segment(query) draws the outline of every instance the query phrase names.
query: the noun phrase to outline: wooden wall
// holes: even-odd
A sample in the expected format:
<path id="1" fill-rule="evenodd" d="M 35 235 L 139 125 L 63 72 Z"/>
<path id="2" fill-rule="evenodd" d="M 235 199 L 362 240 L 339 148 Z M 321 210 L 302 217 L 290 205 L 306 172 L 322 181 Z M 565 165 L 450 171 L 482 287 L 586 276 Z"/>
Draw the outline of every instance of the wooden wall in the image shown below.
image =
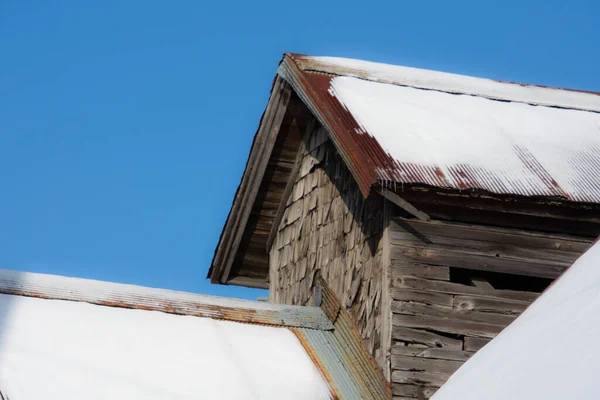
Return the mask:
<path id="1" fill-rule="evenodd" d="M 488 342 L 510 323 L 538 296 L 540 291 L 574 261 L 591 244 L 591 240 L 501 228 L 434 221 L 426 222 L 395 217 L 390 226 L 390 256 L 392 265 L 391 288 L 392 333 L 391 360 L 393 391 L 396 399 L 418 399 L 421 391 L 423 398 L 429 398 L 467 359 Z"/>
<path id="2" fill-rule="evenodd" d="M 321 276 L 347 309 L 366 344 L 392 383 L 395 399 L 429 398 L 464 362 L 509 324 L 557 277 L 590 246 L 592 239 L 494 226 L 435 220 L 427 221 L 398 217 L 401 212 L 377 194 L 363 199 L 354 180 L 322 127 L 317 126 L 303 138 L 290 181 L 285 190 L 283 206 L 278 208 L 274 226 L 269 235 L 269 287 L 271 302 L 299 305 L 312 305 L 317 278 Z"/>
<path id="3" fill-rule="evenodd" d="M 351 315 L 369 349 L 379 362 L 383 363 L 384 353 L 381 349 L 381 319 L 382 267 L 383 199 L 378 196 L 371 196 L 364 201 L 354 180 L 328 137 L 325 129 L 317 126 L 306 140 L 298 159 L 300 166 L 282 218 L 275 235 L 270 252 L 270 302 L 303 305 L 311 304 L 315 284 L 318 276 L 322 276 Z"/>

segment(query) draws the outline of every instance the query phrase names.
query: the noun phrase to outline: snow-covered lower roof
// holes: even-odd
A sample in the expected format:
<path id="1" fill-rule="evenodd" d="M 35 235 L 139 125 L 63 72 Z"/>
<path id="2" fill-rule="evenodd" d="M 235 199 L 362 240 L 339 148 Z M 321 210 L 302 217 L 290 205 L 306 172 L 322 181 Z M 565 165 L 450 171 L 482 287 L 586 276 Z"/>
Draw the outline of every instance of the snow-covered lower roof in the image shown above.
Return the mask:
<path id="1" fill-rule="evenodd" d="M 335 327 L 319 307 L 297 307 L 228 299 L 111 283 L 0 270 L 0 393 L 12 400 L 139 399 L 315 399 L 346 398 L 358 393 L 352 374 L 344 368 L 345 355 L 335 351 Z M 309 344 L 316 339 L 327 344 L 329 354 Z"/>
<path id="2" fill-rule="evenodd" d="M 329 132 L 364 193 L 376 182 L 426 185 L 457 190 L 476 189 L 499 194 L 561 198 L 579 202 L 600 203 L 600 118 L 600 94 L 596 93 L 518 84 L 417 69 L 339 58 L 302 56 L 287 54 L 278 71 L 292 86 Z"/>
<path id="3" fill-rule="evenodd" d="M 577 260 L 564 275 L 545 292 L 518 318 L 499 335 L 464 364 L 431 399 L 438 400 L 529 400 L 533 399 L 556 400 L 570 399 L 593 400 L 600 398 L 600 383 L 597 378 L 600 355 L 600 350 L 596 343 L 600 335 L 600 242 L 596 244 Z"/>

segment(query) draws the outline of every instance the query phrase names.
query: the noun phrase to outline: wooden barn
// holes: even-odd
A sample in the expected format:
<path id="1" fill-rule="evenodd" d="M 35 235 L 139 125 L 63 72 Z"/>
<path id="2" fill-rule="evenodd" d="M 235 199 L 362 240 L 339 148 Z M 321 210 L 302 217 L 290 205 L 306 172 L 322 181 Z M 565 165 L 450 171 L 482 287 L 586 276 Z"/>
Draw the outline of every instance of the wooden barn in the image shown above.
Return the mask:
<path id="1" fill-rule="evenodd" d="M 318 278 L 322 279 L 340 299 L 392 386 L 395 399 L 430 397 L 467 359 L 499 333 L 588 248 L 600 232 L 600 94 L 504 82 L 354 60 L 285 54 L 277 70 L 268 104 L 259 125 L 242 178 L 208 274 L 213 283 L 269 288 L 270 302 L 310 306 L 319 302 Z"/>

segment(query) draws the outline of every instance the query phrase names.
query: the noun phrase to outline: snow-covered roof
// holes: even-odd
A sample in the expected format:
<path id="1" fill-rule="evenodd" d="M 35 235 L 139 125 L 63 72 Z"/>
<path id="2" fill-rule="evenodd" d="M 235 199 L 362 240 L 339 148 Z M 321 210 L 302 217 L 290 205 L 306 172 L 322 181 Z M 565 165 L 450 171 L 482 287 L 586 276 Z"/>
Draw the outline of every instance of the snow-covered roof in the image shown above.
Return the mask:
<path id="1" fill-rule="evenodd" d="M 335 327 L 319 307 L 297 307 L 211 297 L 135 286 L 20 272 L 0 271 L 0 393 L 12 400 L 62 399 L 180 399 L 203 398 L 252 399 L 316 399 L 343 398 L 358 392 L 352 375 L 342 365 L 345 359 L 330 342 L 327 355 L 317 347 L 310 347 L 311 341 L 334 342 Z"/>
<path id="2" fill-rule="evenodd" d="M 375 182 L 426 185 L 457 190 L 476 189 L 499 194 L 561 198 L 579 202 L 600 202 L 600 130 L 600 94 L 596 93 L 518 84 L 417 69 L 339 58 L 302 56 L 287 54 L 279 69 L 279 74 L 285 78 L 328 130 L 362 190 L 366 194 Z"/>
<path id="3" fill-rule="evenodd" d="M 597 243 L 583 255 L 518 318 L 501 333 L 463 365 L 434 396 L 432 400 L 528 400 L 535 399 L 554 400 L 565 399 L 594 400 L 600 398 L 600 384 L 597 379 L 600 350 L 595 344 L 600 336 L 600 243 Z"/>

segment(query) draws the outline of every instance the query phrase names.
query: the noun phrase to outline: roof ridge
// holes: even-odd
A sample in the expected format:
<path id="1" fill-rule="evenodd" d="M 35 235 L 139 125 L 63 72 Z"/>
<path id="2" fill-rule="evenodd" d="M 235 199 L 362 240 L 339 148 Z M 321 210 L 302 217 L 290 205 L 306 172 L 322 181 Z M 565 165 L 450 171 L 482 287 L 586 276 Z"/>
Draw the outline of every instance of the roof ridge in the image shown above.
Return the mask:
<path id="1" fill-rule="evenodd" d="M 525 104 L 589 112 L 600 113 L 600 92 L 589 91 L 499 80 L 412 67 L 352 59 L 332 57 L 316 57 L 286 52 L 285 57 L 290 57 L 302 71 L 309 73 L 320 73 L 338 77 L 349 77 L 377 83 L 388 84 L 425 90 L 432 90 L 455 95 L 469 95 L 497 101 L 506 101 Z M 507 86 L 517 93 L 511 95 L 505 94 Z M 488 86 L 483 88 L 475 88 L 475 83 Z M 556 96 L 557 93 L 564 96 Z"/>
<path id="2" fill-rule="evenodd" d="M 0 270 L 0 294 L 14 295 L 54 300 L 81 302 L 102 306 L 163 312 L 171 314 L 201 317 L 239 322 L 291 327 L 298 327 L 322 330 L 331 330 L 334 326 L 319 307 L 292 306 L 213 296 L 126 284 L 44 274 L 4 270 Z"/>

